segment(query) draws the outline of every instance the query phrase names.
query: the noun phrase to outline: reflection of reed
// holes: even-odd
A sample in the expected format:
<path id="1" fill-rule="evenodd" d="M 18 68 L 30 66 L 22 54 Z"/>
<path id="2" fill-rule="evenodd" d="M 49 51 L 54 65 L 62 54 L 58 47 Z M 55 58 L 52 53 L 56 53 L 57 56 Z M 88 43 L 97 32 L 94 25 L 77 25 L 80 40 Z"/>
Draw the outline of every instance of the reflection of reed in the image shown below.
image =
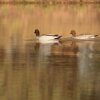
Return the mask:
<path id="1" fill-rule="evenodd" d="M 87 100 L 99 100 L 100 96 L 99 97 L 100 89 L 99 81 L 100 73 L 100 68 L 99 66 L 100 64 L 96 65 L 99 60 L 94 58 L 90 59 L 90 58 L 86 56 L 89 52 L 89 51 L 94 52 L 94 45 L 96 44 L 88 44 L 90 43 L 83 44 L 83 42 L 79 42 L 79 45 L 78 43 L 74 44 L 73 43 L 69 45 L 65 44 L 61 45 L 57 44 L 49 45 L 45 46 L 40 44 L 28 43 L 25 46 L 25 48 L 18 47 L 18 44 L 15 49 L 12 44 L 12 52 L 8 52 L 5 48 L 0 48 L 0 100 L 51 100 L 78 100 L 82 99 Z M 78 62 L 78 56 L 71 56 L 69 55 L 67 50 L 73 50 L 73 49 L 78 46 L 82 51 L 81 50 L 82 57 L 81 55 L 80 60 L 84 60 L 85 62 L 83 63 L 89 63 L 92 61 L 94 61 L 92 65 L 88 66 L 89 65 L 85 66 L 84 74 L 80 69 L 81 63 L 79 67 Z M 53 50 L 59 50 L 57 51 L 61 53 L 59 54 L 53 54 L 56 52 Z M 67 53 L 63 54 L 63 50 L 64 52 L 66 51 Z M 84 59 L 84 54 L 87 58 Z M 67 48 L 70 47 L 70 49 Z M 85 60 L 89 59 L 88 60 L 88 61 Z M 71 48 L 72 45 L 72 49 Z"/>

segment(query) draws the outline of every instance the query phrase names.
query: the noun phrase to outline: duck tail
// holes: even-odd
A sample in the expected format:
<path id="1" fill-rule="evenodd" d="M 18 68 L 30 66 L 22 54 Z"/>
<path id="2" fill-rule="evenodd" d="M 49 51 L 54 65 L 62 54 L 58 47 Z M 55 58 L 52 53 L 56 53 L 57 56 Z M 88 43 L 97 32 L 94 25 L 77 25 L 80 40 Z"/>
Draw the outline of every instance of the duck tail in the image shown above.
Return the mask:
<path id="1" fill-rule="evenodd" d="M 63 36 L 59 36 L 54 39 L 59 39 Z"/>

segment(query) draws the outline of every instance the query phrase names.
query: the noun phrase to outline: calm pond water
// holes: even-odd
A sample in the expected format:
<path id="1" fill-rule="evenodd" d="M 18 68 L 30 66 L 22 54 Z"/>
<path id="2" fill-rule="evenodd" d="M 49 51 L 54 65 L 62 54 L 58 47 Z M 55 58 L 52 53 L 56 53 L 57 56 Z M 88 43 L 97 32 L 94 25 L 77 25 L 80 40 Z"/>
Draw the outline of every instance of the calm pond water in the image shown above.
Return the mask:
<path id="1" fill-rule="evenodd" d="M 0 48 L 0 100 L 99 100 L 100 98 L 100 46 L 100 42 L 98 41 L 70 41 L 66 41 L 62 43 L 54 44 L 44 44 L 36 43 L 32 41 L 25 41 L 24 44 L 20 44 L 20 45 L 13 43 L 15 42 L 10 42 L 8 47 Z"/>

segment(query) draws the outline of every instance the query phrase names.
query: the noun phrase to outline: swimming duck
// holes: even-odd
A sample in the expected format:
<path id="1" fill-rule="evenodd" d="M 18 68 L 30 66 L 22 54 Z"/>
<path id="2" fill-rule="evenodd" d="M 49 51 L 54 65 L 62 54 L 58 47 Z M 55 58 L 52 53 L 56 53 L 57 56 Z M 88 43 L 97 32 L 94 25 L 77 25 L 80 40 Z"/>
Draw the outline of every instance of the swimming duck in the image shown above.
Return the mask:
<path id="1" fill-rule="evenodd" d="M 99 35 L 95 35 L 85 34 L 76 35 L 76 34 L 75 30 L 71 30 L 70 34 L 72 35 L 72 38 L 77 39 L 92 39 L 97 37 Z"/>
<path id="2" fill-rule="evenodd" d="M 53 43 L 60 42 L 58 40 L 63 36 L 56 35 L 58 34 L 54 35 L 52 34 L 44 35 L 40 35 L 40 31 L 37 29 L 36 28 L 34 32 L 36 36 L 36 37 L 39 41 L 41 43 Z"/>

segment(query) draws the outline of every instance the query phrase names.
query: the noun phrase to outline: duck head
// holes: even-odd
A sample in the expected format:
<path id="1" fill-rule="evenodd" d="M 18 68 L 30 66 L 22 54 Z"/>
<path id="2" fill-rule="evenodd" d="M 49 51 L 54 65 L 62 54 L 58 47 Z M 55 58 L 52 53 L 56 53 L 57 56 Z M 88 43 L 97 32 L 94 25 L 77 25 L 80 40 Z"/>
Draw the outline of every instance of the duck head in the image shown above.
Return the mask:
<path id="1" fill-rule="evenodd" d="M 70 34 L 74 37 L 76 36 L 76 31 L 75 30 L 71 30 Z"/>
<path id="2" fill-rule="evenodd" d="M 36 36 L 40 36 L 40 31 L 37 29 L 35 29 L 34 33 Z"/>

